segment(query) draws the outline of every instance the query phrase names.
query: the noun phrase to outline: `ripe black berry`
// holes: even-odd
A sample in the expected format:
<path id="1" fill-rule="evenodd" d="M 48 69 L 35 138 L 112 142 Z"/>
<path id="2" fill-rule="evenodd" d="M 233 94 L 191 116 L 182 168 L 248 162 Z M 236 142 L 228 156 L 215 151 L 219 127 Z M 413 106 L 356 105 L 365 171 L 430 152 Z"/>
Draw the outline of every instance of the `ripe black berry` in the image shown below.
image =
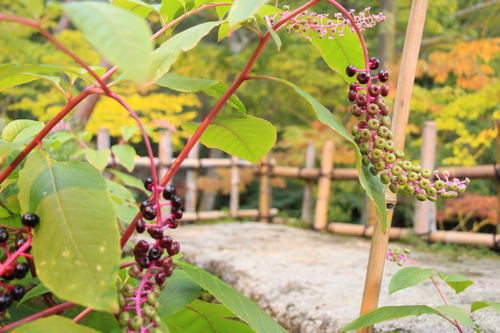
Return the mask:
<path id="1" fill-rule="evenodd" d="M 24 278 L 28 272 L 29 270 L 29 266 L 28 264 L 23 262 L 20 262 L 15 265 L 15 270 L 14 272 L 15 278 L 20 279 Z"/>
<path id="2" fill-rule="evenodd" d="M 13 298 L 11 295 L 7 294 L 3 293 L 5 294 L 0 294 L 0 312 L 3 311 L 7 310 L 13 302 Z"/>
<path id="3" fill-rule="evenodd" d="M 152 178 L 147 178 L 143 183 L 146 190 L 152 191 L 152 188 L 153 182 Z"/>
<path id="4" fill-rule="evenodd" d="M 144 209 L 141 210 L 142 213 L 144 218 L 148 220 L 153 220 L 156 216 L 156 209 L 153 208 L 153 206 L 145 206 Z"/>
<path id="5" fill-rule="evenodd" d="M 142 211 L 145 207 L 149 206 L 153 206 L 154 204 L 155 203 L 145 200 L 147 201 L 143 201 L 140 206 L 140 210 Z"/>
<path id="6" fill-rule="evenodd" d="M 163 284 L 165 281 L 167 277 L 166 273 L 164 271 L 160 271 L 156 274 L 155 278 L 155 282 L 159 285 Z"/>
<path id="7" fill-rule="evenodd" d="M 136 226 L 136 231 L 139 233 L 143 233 L 146 229 L 146 223 L 142 220 L 138 220 Z"/>
<path id="8" fill-rule="evenodd" d="M 15 245 L 16 250 L 17 250 L 24 244 L 29 240 L 25 238 L 21 238 L 21 239 L 16 240 Z M 29 253 L 31 249 L 31 246 L 29 247 L 25 250 L 25 253 Z"/>
<path id="9" fill-rule="evenodd" d="M 163 235 L 159 241 L 159 245 L 163 248 L 165 249 L 167 248 L 171 245 L 172 241 L 172 238 L 168 235 Z"/>
<path id="10" fill-rule="evenodd" d="M 369 59 L 369 68 L 372 69 L 377 69 L 379 67 L 380 63 L 379 59 L 375 57 L 373 57 Z"/>
<path id="11" fill-rule="evenodd" d="M 352 65 L 348 65 L 350 66 L 347 66 L 346 71 L 347 76 L 352 77 L 356 74 L 357 70 L 358 69 L 354 66 Z"/>
<path id="12" fill-rule="evenodd" d="M 361 107 L 364 106 L 366 106 L 368 104 L 369 100 L 368 96 L 365 94 L 358 94 L 356 97 L 356 104 Z"/>
<path id="13" fill-rule="evenodd" d="M 35 227 L 39 222 L 39 218 L 36 214 L 32 213 L 27 213 L 22 216 L 22 224 L 28 227 Z"/>
<path id="14" fill-rule="evenodd" d="M 172 229 L 174 229 L 178 227 L 178 221 L 174 220 L 173 220 L 169 223 L 169 227 Z"/>
<path id="15" fill-rule="evenodd" d="M 0 229 L 0 243 L 4 243 L 8 240 L 9 236 L 9 234 L 5 229 L 1 228 Z"/>
<path id="16" fill-rule="evenodd" d="M 381 82 L 386 82 L 388 80 L 389 76 L 389 75 L 388 71 L 384 70 L 382 70 L 378 73 L 378 77 Z"/>
<path id="17" fill-rule="evenodd" d="M 171 200 L 176 194 L 177 193 L 175 189 L 172 185 L 168 185 L 164 188 L 163 193 L 163 197 L 167 200 Z"/>
<path id="18" fill-rule="evenodd" d="M 161 256 L 163 252 L 163 250 L 156 247 L 152 247 L 149 251 L 148 255 L 150 260 L 153 261 L 154 261 L 158 260 Z"/>
<path id="19" fill-rule="evenodd" d="M 8 293 L 11 295 L 14 300 L 19 300 L 23 298 L 25 294 L 25 287 L 17 284 L 13 286 L 13 287 Z"/>
<path id="20" fill-rule="evenodd" d="M 352 82 L 349 86 L 349 90 L 359 90 L 357 89 L 361 86 L 356 82 Z"/>
<path id="21" fill-rule="evenodd" d="M 167 247 L 167 251 L 170 256 L 172 256 L 176 254 L 180 251 L 180 244 L 178 242 L 174 241 L 174 243 L 173 241 L 168 249 Z"/>
<path id="22" fill-rule="evenodd" d="M 357 91 L 355 90 L 350 90 L 347 96 L 347 99 L 352 102 L 353 101 L 355 100 L 357 95 Z"/>
<path id="23" fill-rule="evenodd" d="M 176 219 L 181 219 L 183 215 L 183 214 L 182 210 L 178 209 L 173 209 L 172 208 L 171 213 Z"/>
<path id="24" fill-rule="evenodd" d="M 141 256 L 137 258 L 137 260 L 138 264 L 143 268 L 147 268 L 151 265 L 151 261 L 150 261 L 149 257 L 145 256 Z"/>
<path id="25" fill-rule="evenodd" d="M 180 197 L 178 196 L 174 196 L 171 200 L 171 204 L 172 208 L 179 209 L 180 209 L 182 205 L 182 201 Z"/>
<path id="26" fill-rule="evenodd" d="M 153 239 L 160 239 L 163 235 L 163 231 L 161 227 L 149 227 L 148 230 L 148 232 Z"/>
<path id="27" fill-rule="evenodd" d="M 141 240 L 135 245 L 134 250 L 134 254 L 135 256 L 140 255 L 146 253 L 149 249 L 149 245 L 147 241 L 145 240 Z"/>
<path id="28" fill-rule="evenodd" d="M 385 84 L 381 86 L 381 89 L 380 94 L 385 97 L 388 96 L 389 92 L 389 86 Z"/>
<path id="29" fill-rule="evenodd" d="M 361 84 L 365 84 L 369 81 L 370 77 L 368 73 L 364 72 L 359 72 L 357 76 L 357 81 Z"/>

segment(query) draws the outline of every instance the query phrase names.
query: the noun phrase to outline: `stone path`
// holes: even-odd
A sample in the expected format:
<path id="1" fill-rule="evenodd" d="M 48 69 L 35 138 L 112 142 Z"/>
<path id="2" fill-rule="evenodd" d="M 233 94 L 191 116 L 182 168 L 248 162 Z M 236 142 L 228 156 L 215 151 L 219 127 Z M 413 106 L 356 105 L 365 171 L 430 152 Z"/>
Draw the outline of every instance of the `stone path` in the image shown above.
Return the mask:
<path id="1" fill-rule="evenodd" d="M 179 241 L 186 260 L 221 277 L 241 292 L 256 302 L 291 333 L 335 333 L 346 324 L 357 317 L 361 300 L 370 240 L 351 237 L 324 234 L 284 226 L 247 222 L 194 226 L 182 226 L 170 232 L 175 241 Z M 463 256 L 448 256 L 414 252 L 410 257 L 425 268 L 434 268 L 445 273 L 463 274 L 476 283 L 461 294 L 455 295 L 452 289 L 445 285 L 444 290 L 451 305 L 456 305 L 469 311 L 471 303 L 476 300 L 500 302 L 500 260 L 475 258 Z M 442 305 L 442 301 L 430 281 L 395 293 L 388 297 L 387 286 L 390 278 L 400 267 L 387 261 L 379 306 L 420 304 L 432 306 Z M 424 315 L 420 317 L 409 317 L 376 325 L 376 332 L 390 332 L 397 329 L 401 332 L 424 333 L 435 332 L 439 333 L 458 332 L 452 325 L 440 317 Z M 472 313 L 473 321 L 486 333 L 500 333 L 500 314 L 490 307 Z"/>

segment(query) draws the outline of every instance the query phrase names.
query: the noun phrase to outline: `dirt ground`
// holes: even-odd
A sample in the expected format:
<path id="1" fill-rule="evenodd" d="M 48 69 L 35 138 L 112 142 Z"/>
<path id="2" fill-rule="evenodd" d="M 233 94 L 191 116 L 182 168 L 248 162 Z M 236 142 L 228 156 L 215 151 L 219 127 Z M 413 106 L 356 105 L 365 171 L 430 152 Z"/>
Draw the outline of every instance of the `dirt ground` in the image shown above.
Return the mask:
<path id="1" fill-rule="evenodd" d="M 172 238 L 180 242 L 186 260 L 215 274 L 255 301 L 289 331 L 294 333 L 323 332 L 333 333 L 358 316 L 362 294 L 370 242 L 366 239 L 326 234 L 279 225 L 245 222 L 195 226 L 183 226 L 171 231 Z M 500 302 L 500 260 L 473 257 L 462 255 L 444 255 L 413 251 L 410 257 L 425 268 L 434 268 L 438 271 L 450 274 L 461 274 L 471 279 L 475 284 L 462 293 L 456 294 L 447 286 L 442 287 L 450 304 L 470 311 L 470 304 L 475 301 Z M 392 262 L 386 262 L 379 306 L 420 304 L 434 306 L 443 304 L 431 281 L 422 283 L 417 286 L 397 292 L 389 297 L 387 288 L 390 278 L 400 268 Z M 436 316 L 424 315 L 420 317 L 408 317 L 375 325 L 376 332 L 388 332 L 437 333 L 458 332 L 448 321 Z M 489 307 L 472 313 L 472 319 L 485 333 L 500 333 L 500 314 Z M 474 332 L 466 328 L 465 332 Z"/>

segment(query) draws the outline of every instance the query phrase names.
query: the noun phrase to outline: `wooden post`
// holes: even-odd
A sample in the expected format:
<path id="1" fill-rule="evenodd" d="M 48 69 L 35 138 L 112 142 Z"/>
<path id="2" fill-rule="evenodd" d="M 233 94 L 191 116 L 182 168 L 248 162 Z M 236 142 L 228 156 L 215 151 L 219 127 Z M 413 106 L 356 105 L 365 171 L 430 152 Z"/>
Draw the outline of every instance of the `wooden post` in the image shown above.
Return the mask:
<path id="1" fill-rule="evenodd" d="M 269 153 L 261 159 L 261 168 L 259 198 L 259 218 L 260 222 L 269 222 L 271 217 L 269 211 L 270 213 L 271 201 L 271 188 L 270 173 L 271 169 L 269 164 L 270 162 L 270 158 Z"/>
<path id="2" fill-rule="evenodd" d="M 398 82 L 396 99 L 392 125 L 391 129 L 394 134 L 395 149 L 403 150 L 406 133 L 405 131 L 408 121 L 410 104 L 418 57 L 423 31 L 428 2 L 428 0 L 414 0 L 412 2 L 410 14 L 403 52 Z M 387 249 L 389 231 L 383 233 L 379 219 L 376 220 L 371 245 L 363 296 L 360 313 L 363 314 L 368 312 L 377 308 L 385 260 L 385 253 Z M 386 197 L 388 228 L 390 228 L 397 196 L 386 188 Z M 358 330 L 357 333 L 373 333 L 373 326 L 369 326 Z"/>
<path id="3" fill-rule="evenodd" d="M 413 230 L 415 235 L 427 236 L 432 232 L 436 230 L 436 203 L 428 200 L 423 202 L 417 200 L 415 204 L 415 209 Z M 436 141 L 437 139 L 437 124 L 433 121 L 426 121 L 424 123 L 422 135 L 423 140 L 420 153 L 421 159 L 421 165 L 423 169 L 427 169 L 433 171 L 435 167 Z"/>
<path id="4" fill-rule="evenodd" d="M 377 219 L 377 214 L 376 207 L 372 200 L 366 195 L 365 196 L 365 209 L 362 216 L 362 223 L 366 226 L 373 226 L 375 223 Z"/>
<path id="5" fill-rule="evenodd" d="M 173 153 L 171 137 L 171 133 L 163 129 L 160 133 L 160 139 L 158 148 L 159 166 L 159 173 L 160 177 L 164 175 L 168 170 L 168 168 L 172 162 L 173 157 Z"/>
<path id="6" fill-rule="evenodd" d="M 302 209 L 301 218 L 307 226 L 311 225 L 313 200 L 312 192 L 313 188 L 313 184 L 311 180 L 306 180 L 304 187 L 304 193 L 302 205 Z M 305 168 L 313 168 L 315 163 L 315 150 L 314 141 L 310 140 L 307 145 L 306 153 Z"/>
<path id="7" fill-rule="evenodd" d="M 326 141 L 323 146 L 322 150 L 321 165 L 321 172 L 318 187 L 318 195 L 316 203 L 314 225 L 314 229 L 322 231 L 326 230 L 327 223 L 329 196 L 330 198 L 331 179 L 331 175 L 333 168 L 333 159 L 335 146 L 333 141 Z"/>
<path id="8" fill-rule="evenodd" d="M 497 198 L 498 202 L 497 215 L 497 234 L 500 234 L 500 172 L 499 168 L 500 162 L 500 120 L 497 120 L 496 124 L 497 128 L 497 163 L 495 167 L 497 183 Z"/>
<path id="9" fill-rule="evenodd" d="M 235 156 L 231 156 L 231 179 L 230 202 L 230 216 L 233 218 L 237 218 L 238 214 L 239 206 L 239 196 L 240 174 L 238 164 L 239 158 Z"/>
<path id="10" fill-rule="evenodd" d="M 100 127 L 99 129 L 98 127 L 97 144 L 97 150 L 102 150 L 111 148 L 110 147 L 110 140 L 109 129 Z"/>
<path id="11" fill-rule="evenodd" d="M 198 169 L 188 169 L 186 173 L 186 191 L 184 209 L 187 212 L 193 212 L 197 211 L 197 183 Z M 199 143 L 196 143 L 193 147 L 189 153 L 187 158 L 194 159 L 198 159 L 199 149 Z"/>

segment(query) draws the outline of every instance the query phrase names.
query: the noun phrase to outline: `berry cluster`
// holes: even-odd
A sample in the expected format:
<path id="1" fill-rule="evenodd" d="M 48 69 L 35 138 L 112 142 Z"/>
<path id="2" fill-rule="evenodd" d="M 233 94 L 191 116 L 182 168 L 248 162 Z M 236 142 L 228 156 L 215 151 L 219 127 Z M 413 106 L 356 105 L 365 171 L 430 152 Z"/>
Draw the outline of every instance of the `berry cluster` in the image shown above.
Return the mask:
<path id="1" fill-rule="evenodd" d="M 172 275 L 174 266 L 172 257 L 178 253 L 181 245 L 163 232 L 170 228 L 176 228 L 178 224 L 178 219 L 182 218 L 182 202 L 173 186 L 168 185 L 164 188 L 155 185 L 149 177 L 144 183 L 146 189 L 153 191 L 153 196 L 157 199 L 160 192 L 166 201 L 162 204 L 156 204 L 150 201 L 144 201 L 140 206 L 143 219 L 137 220 L 136 231 L 142 233 L 147 230 L 148 234 L 155 240 L 152 244 L 145 240 L 138 241 L 134 247 L 133 252 L 136 261 L 129 269 L 128 273 L 130 277 L 140 281 L 136 287 L 126 283 L 121 284 L 119 288 L 119 301 L 122 311 L 119 316 L 119 323 L 124 333 L 133 332 L 159 332 L 157 328 L 161 323 L 161 319 L 157 314 L 160 305 L 157 298 L 166 285 L 166 279 Z M 165 206 L 170 206 L 170 215 L 164 218 L 161 217 L 161 208 Z M 156 223 L 148 222 L 156 219 Z M 166 252 L 167 256 L 162 257 Z"/>
<path id="2" fill-rule="evenodd" d="M 423 201 L 427 200 L 436 201 L 438 196 L 445 199 L 455 197 L 460 193 L 464 192 L 469 182 L 468 177 L 464 182 L 456 178 L 451 180 L 448 172 L 433 171 L 422 169 L 420 165 L 415 165 L 410 161 L 404 159 L 404 152 L 395 149 L 392 132 L 390 130 L 391 121 L 388 115 L 390 110 L 384 98 L 389 95 L 389 88 L 387 84 L 378 85 L 371 82 L 376 79 L 384 84 L 389 78 L 389 73 L 385 70 L 379 70 L 375 76 L 371 76 L 370 70 L 377 70 L 380 64 L 378 58 L 369 58 L 369 69 L 358 69 L 352 65 L 347 66 L 346 73 L 350 78 L 356 76 L 357 82 L 351 82 L 347 96 L 348 100 L 354 103 L 349 109 L 350 113 L 357 117 L 366 115 L 366 120 L 352 127 L 351 131 L 362 155 L 362 161 L 364 165 L 370 167 L 370 171 L 374 175 L 380 174 L 381 183 L 389 185 L 389 189 L 395 194 L 400 188 L 405 196 L 415 195 L 418 200 Z M 434 183 L 430 182 L 433 178 L 437 179 Z"/>
<path id="3" fill-rule="evenodd" d="M 329 39 L 335 39 L 336 36 L 344 38 L 346 29 L 351 33 L 355 31 L 350 20 L 344 17 L 343 13 L 338 13 L 334 14 L 334 19 L 329 19 L 329 14 L 309 13 L 305 11 L 289 20 L 287 27 L 287 32 L 293 31 L 309 40 L 312 40 L 312 33 L 317 34 L 320 39 L 328 38 Z M 356 15 L 352 9 L 350 13 L 361 32 L 368 28 L 374 27 L 377 23 L 385 21 L 385 17 L 382 13 L 376 14 L 370 14 L 370 6 Z M 283 17 L 289 15 L 289 6 L 284 6 L 284 12 L 269 18 L 269 22 L 271 25 Z"/>
<path id="4" fill-rule="evenodd" d="M 8 282 L 17 279 L 22 279 L 26 276 L 30 269 L 29 263 L 23 262 L 16 261 L 11 258 L 18 258 L 22 256 L 27 258 L 27 260 L 33 259 L 29 253 L 31 249 L 31 237 L 26 238 L 22 235 L 25 230 L 17 230 L 15 239 L 9 242 L 10 236 L 9 232 L 5 228 L 0 228 L 0 248 L 2 248 L 7 258 L 11 259 L 10 263 L 6 264 L 0 264 L 2 271 L 0 285 L 0 319 L 9 320 L 10 316 L 7 311 L 14 301 L 18 301 L 24 297 L 26 291 L 24 286 L 19 284 L 8 284 Z M 22 216 L 21 220 L 24 226 L 28 227 L 28 234 L 31 235 L 30 229 L 36 226 L 39 222 L 39 217 L 32 213 L 27 213 Z M 29 244 L 24 246 L 27 242 Z"/>
<path id="5" fill-rule="evenodd" d="M 392 261 L 397 263 L 398 266 L 402 266 L 404 261 L 407 260 L 407 261 L 411 261 L 408 257 L 411 251 L 410 249 L 405 249 L 402 251 L 398 248 L 393 249 L 389 248 L 388 248 L 386 252 L 386 260 Z"/>

